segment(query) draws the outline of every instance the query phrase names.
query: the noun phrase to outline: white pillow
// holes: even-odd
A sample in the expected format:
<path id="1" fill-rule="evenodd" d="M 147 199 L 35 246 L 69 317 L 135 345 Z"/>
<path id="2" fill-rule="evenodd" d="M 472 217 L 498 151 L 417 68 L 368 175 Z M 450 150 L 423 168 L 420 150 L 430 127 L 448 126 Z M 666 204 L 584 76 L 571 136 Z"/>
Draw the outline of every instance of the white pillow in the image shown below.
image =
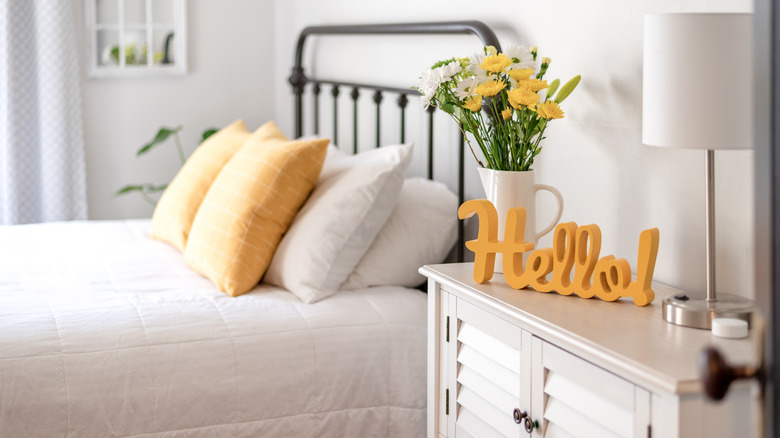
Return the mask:
<path id="1" fill-rule="evenodd" d="M 308 200 L 300 210 L 280 243 L 264 278 L 265 282 L 283 287 L 294 293 L 306 303 L 312 303 L 336 293 L 362 257 L 386 222 L 395 204 L 402 186 L 405 172 L 411 158 L 412 144 L 382 147 L 354 155 L 347 155 L 334 148 L 329 149 L 320 177 Z"/>
<path id="2" fill-rule="evenodd" d="M 415 287 L 423 283 L 426 278 L 417 271 L 423 265 L 443 262 L 457 240 L 458 211 L 458 198 L 444 184 L 421 178 L 412 178 L 405 181 L 396 205 L 390 217 L 365 255 L 343 285 L 341 289 L 346 290 L 383 285 L 396 285 Z"/>

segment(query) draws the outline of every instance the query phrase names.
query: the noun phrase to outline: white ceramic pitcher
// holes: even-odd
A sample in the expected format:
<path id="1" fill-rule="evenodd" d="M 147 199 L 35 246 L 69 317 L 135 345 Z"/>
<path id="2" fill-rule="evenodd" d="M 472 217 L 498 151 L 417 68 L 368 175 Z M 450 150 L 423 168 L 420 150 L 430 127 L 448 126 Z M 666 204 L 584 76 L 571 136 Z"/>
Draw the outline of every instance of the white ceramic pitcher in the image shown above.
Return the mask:
<path id="1" fill-rule="evenodd" d="M 560 219 L 563 211 L 563 198 L 559 191 L 552 186 L 535 183 L 535 171 L 503 171 L 484 168 L 478 168 L 481 181 L 486 194 L 486 198 L 491 201 L 497 210 L 498 218 L 498 239 L 503 241 L 506 219 L 506 215 L 509 208 L 518 207 L 524 207 L 526 211 L 526 221 L 524 239 L 537 245 L 539 238 L 553 230 Z M 541 190 L 546 190 L 554 195 L 558 203 L 557 211 L 551 223 L 541 230 L 537 232 L 536 223 L 536 193 Z M 496 255 L 495 272 L 503 273 L 503 258 L 501 254 Z M 524 261 L 527 260 L 528 253 L 524 253 Z"/>

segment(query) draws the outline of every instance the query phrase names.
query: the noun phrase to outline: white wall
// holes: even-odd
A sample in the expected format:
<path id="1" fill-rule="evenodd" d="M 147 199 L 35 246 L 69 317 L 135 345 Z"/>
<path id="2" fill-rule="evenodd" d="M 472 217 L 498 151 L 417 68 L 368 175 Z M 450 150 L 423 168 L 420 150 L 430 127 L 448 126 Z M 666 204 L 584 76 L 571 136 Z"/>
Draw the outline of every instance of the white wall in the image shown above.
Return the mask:
<path id="1" fill-rule="evenodd" d="M 135 195 L 112 196 L 124 184 L 149 182 L 168 183 L 179 168 L 179 160 L 171 143 L 140 158 L 135 157 L 136 150 L 153 137 L 159 127 L 183 125 L 182 142 L 187 155 L 197 146 L 202 131 L 210 127 L 221 127 L 241 117 L 251 130 L 273 117 L 274 109 L 274 70 L 270 67 L 274 51 L 273 2 L 268 0 L 188 0 L 188 39 L 189 73 L 182 77 L 86 79 L 84 65 L 83 0 L 72 0 L 79 30 L 89 210 L 90 219 L 150 217 L 154 208 Z"/>
<path id="2" fill-rule="evenodd" d="M 326 24 L 431 21 L 479 19 L 496 29 L 502 44 L 538 45 L 543 55 L 553 58 L 548 78 L 582 75 L 582 84 L 565 103 L 566 118 L 550 126 L 542 155 L 535 165 L 539 182 L 555 185 L 564 195 L 566 205 L 562 220 L 598 224 L 603 232 L 602 253 L 625 257 L 635 267 L 638 235 L 644 228 L 659 227 L 661 237 L 655 280 L 688 290 L 704 290 L 704 151 L 652 148 L 641 143 L 642 27 L 644 13 L 662 12 L 750 12 L 752 6 L 750 0 L 644 0 L 625 2 L 606 0 L 526 1 L 492 0 L 479 3 L 463 0 L 364 2 L 349 0 L 285 0 L 274 2 L 277 27 L 275 32 L 276 116 L 281 127 L 292 135 L 292 102 L 287 82 L 298 32 L 307 25 Z M 728 151 L 716 153 L 718 290 L 751 296 L 753 285 L 752 151 Z M 358 70 L 390 78 L 394 85 L 412 86 L 421 70 L 438 59 L 469 54 L 475 50 L 475 39 L 459 39 L 459 49 L 452 52 L 452 44 L 415 39 L 411 47 L 390 50 L 384 41 L 369 39 L 377 49 L 342 46 L 330 64 L 322 65 L 331 56 L 316 58 L 318 72 L 334 70 L 347 62 L 356 62 Z M 469 197 L 483 197 L 471 159 L 467 177 Z M 454 134 L 436 149 L 446 148 L 438 157 L 453 156 Z M 539 243 L 550 246 L 550 235 Z M 545 222 L 545 212 L 540 212 L 538 222 Z M 350 138 L 348 130 L 339 134 L 341 138 Z M 543 209 L 553 206 L 542 200 Z"/>

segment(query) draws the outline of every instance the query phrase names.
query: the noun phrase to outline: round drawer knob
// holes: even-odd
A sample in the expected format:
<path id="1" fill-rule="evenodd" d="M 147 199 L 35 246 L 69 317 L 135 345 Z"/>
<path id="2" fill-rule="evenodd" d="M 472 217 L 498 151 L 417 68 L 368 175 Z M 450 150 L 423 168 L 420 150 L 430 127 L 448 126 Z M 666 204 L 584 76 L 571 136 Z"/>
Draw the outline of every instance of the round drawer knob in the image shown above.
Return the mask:
<path id="1" fill-rule="evenodd" d="M 516 424 L 521 424 L 523 419 L 527 418 L 527 414 L 528 415 L 526 411 L 521 411 L 517 408 L 515 408 L 513 412 L 513 417 Z"/>
<path id="2" fill-rule="evenodd" d="M 516 407 L 513 412 L 513 418 L 516 424 L 523 424 L 526 432 L 531 433 L 534 428 L 538 428 L 538 422 L 529 418 L 527 411 L 521 411 Z"/>
<path id="3" fill-rule="evenodd" d="M 532 420 L 528 417 L 524 417 L 524 427 L 527 433 L 531 433 L 532 432 L 534 428 L 538 428 L 538 422 L 534 420 Z"/>

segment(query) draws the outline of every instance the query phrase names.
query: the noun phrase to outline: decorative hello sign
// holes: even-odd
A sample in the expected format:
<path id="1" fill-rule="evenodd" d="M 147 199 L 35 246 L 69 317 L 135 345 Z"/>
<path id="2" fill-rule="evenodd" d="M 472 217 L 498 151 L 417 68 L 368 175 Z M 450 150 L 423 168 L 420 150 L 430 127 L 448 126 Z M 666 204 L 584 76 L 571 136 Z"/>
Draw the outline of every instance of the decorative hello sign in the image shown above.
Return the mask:
<path id="1" fill-rule="evenodd" d="M 496 210 L 492 203 L 485 199 L 466 201 L 458 210 L 459 219 L 464 219 L 477 214 L 479 219 L 478 239 L 466 242 L 466 247 L 475 253 L 474 280 L 478 283 L 484 283 L 492 278 L 497 253 L 502 253 L 504 276 L 510 287 L 517 289 L 528 287 L 540 292 L 555 291 L 562 295 L 575 294 L 583 298 L 597 297 L 606 301 L 614 301 L 621 297 L 631 297 L 635 305 L 644 306 L 652 302 L 655 296 L 651 286 L 659 242 L 659 230 L 655 228 L 642 231 L 639 238 L 637 277 L 632 283 L 631 268 L 626 259 L 616 259 L 612 254 L 599 259 L 601 243 L 601 230 L 595 225 L 577 226 L 575 222 L 561 223 L 555 228 L 553 248 L 537 249 L 530 253 L 525 269 L 523 265 L 523 254 L 534 249 L 533 243 L 524 241 L 526 210 L 521 207 L 508 209 L 504 241 L 497 241 L 498 218 Z"/>

